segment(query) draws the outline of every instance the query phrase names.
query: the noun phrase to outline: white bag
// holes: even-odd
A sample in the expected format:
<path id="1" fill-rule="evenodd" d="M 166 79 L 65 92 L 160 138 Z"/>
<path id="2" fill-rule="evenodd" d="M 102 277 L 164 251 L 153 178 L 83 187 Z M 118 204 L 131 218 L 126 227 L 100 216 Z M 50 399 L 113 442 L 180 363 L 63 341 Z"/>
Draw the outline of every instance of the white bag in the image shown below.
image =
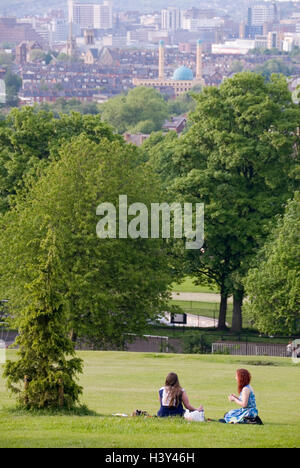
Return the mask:
<path id="1" fill-rule="evenodd" d="M 188 410 L 186 410 L 184 416 L 185 419 L 189 421 L 201 422 L 205 422 L 205 418 L 203 409 L 201 412 L 197 411 L 198 410 L 191 412 Z"/>

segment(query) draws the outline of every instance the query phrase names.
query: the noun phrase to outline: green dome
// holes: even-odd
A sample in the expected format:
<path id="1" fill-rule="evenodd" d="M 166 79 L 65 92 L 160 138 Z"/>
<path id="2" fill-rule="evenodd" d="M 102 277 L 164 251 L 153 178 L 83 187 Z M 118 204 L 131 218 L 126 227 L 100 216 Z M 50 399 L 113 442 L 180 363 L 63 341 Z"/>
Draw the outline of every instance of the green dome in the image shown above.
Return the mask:
<path id="1" fill-rule="evenodd" d="M 173 78 L 173 80 L 178 81 L 190 81 L 194 78 L 192 70 L 188 68 L 185 66 L 181 66 L 181 67 L 177 69 L 174 73 Z"/>

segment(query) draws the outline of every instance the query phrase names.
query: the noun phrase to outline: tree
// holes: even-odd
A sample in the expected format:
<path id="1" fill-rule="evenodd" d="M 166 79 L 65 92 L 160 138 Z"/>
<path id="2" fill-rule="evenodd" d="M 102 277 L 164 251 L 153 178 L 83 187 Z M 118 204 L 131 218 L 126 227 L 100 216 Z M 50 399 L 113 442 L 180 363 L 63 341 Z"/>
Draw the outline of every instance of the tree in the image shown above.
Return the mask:
<path id="1" fill-rule="evenodd" d="M 17 107 L 18 103 L 18 93 L 22 86 L 22 81 L 20 77 L 9 70 L 6 72 L 4 79 L 6 87 L 6 104 L 9 106 Z"/>
<path id="2" fill-rule="evenodd" d="M 299 109 L 293 103 L 284 78 L 273 75 L 270 83 L 266 83 L 263 77 L 252 73 L 241 73 L 225 81 L 219 88 L 207 87 L 197 98 L 197 109 L 191 116 L 192 124 L 188 132 L 172 145 L 167 140 L 161 158 L 157 148 L 164 145 L 158 142 L 158 147 L 151 150 L 162 177 L 175 199 L 197 203 L 202 201 L 205 205 L 205 242 L 203 251 L 187 251 L 188 274 L 192 274 L 201 282 L 204 278 L 216 282 L 220 289 L 221 299 L 219 318 L 219 329 L 225 328 L 226 318 L 227 296 L 233 293 L 234 298 L 233 331 L 240 331 L 242 324 L 242 306 L 244 294 L 242 279 L 247 272 L 252 259 L 270 231 L 275 215 L 282 212 L 284 204 L 295 190 L 295 172 L 299 161 L 297 129 L 299 122 Z"/>
<path id="3" fill-rule="evenodd" d="M 295 334 L 300 332 L 300 266 L 299 242 L 300 224 L 300 195 L 298 191 L 293 199 L 287 204 L 284 216 L 278 219 L 277 225 L 264 246 L 258 253 L 255 260 L 256 265 L 250 269 L 245 280 L 245 288 L 249 300 L 245 303 L 246 312 L 260 332 L 271 335 L 282 334 Z"/>
<path id="4" fill-rule="evenodd" d="M 133 131 L 140 122 L 147 123 L 147 128 L 153 131 L 161 130 L 163 124 L 168 115 L 167 105 L 160 93 L 153 88 L 139 87 L 132 90 L 126 95 L 122 95 L 112 99 L 100 106 L 101 115 L 103 120 L 115 127 L 120 134 L 124 133 L 126 131 Z"/>
<path id="5" fill-rule="evenodd" d="M 64 328 L 73 335 L 92 340 L 104 349 L 109 346 L 121 347 L 128 338 L 128 333 L 142 334 L 149 320 L 153 320 L 166 308 L 170 285 L 175 279 L 169 245 L 160 239 L 132 238 L 115 238 L 99 239 L 96 234 L 96 227 L 100 217 L 96 215 L 97 205 L 110 202 L 119 211 L 119 195 L 127 195 L 129 207 L 134 202 L 142 202 L 148 207 L 159 199 L 160 193 L 151 168 L 140 164 L 140 156 L 137 148 L 126 144 L 116 135 L 112 141 L 104 138 L 98 143 L 92 141 L 84 134 L 63 145 L 57 155 L 36 181 L 31 179 L 28 187 L 15 198 L 15 206 L 2 217 L 0 224 L 0 289 L 8 295 L 18 323 L 19 311 L 26 310 L 28 303 L 23 291 L 36 282 L 36 275 L 39 270 L 38 257 L 41 243 L 47 234 L 46 227 L 40 223 L 45 217 L 54 228 L 60 246 L 60 263 L 64 280 L 59 287 L 63 302 L 64 312 L 68 318 Z"/>
<path id="6" fill-rule="evenodd" d="M 276 59 L 271 59 L 266 62 L 262 65 L 259 65 L 255 67 L 253 71 L 260 74 L 266 79 L 269 81 L 271 78 L 272 74 L 276 73 L 277 74 L 282 74 L 286 76 L 289 76 L 293 74 L 293 67 L 286 65 L 282 60 Z"/>
<path id="7" fill-rule="evenodd" d="M 24 180 L 28 174 L 38 174 L 40 169 L 48 165 L 52 158 L 57 156 L 58 149 L 73 137 L 83 134 L 87 135 L 92 141 L 99 142 L 102 138 L 115 139 L 112 131 L 106 124 L 101 121 L 99 116 L 81 115 L 75 112 L 68 115 L 62 115 L 55 119 L 52 113 L 47 111 L 38 111 L 34 108 L 25 107 L 21 109 L 13 109 L 4 121 L 0 123 L 0 213 L 8 210 L 10 202 L 17 190 L 24 186 Z"/>
<path id="8" fill-rule="evenodd" d="M 61 294 L 66 278 L 60 262 L 61 253 L 54 229 L 47 219 L 44 219 L 46 236 L 37 247 L 39 253 L 33 265 L 27 265 L 35 268 L 34 275 L 35 279 L 26 286 L 24 301 L 28 304 L 19 318 L 19 336 L 16 341 L 19 347 L 17 353 L 18 361 L 8 361 L 5 366 L 4 377 L 8 379 L 8 388 L 18 394 L 19 403 L 31 409 L 66 407 L 70 409 L 77 403 L 82 390 L 74 380 L 77 374 L 82 372 L 82 363 L 80 359 L 75 357 L 74 345 L 67 334 L 64 298 Z"/>

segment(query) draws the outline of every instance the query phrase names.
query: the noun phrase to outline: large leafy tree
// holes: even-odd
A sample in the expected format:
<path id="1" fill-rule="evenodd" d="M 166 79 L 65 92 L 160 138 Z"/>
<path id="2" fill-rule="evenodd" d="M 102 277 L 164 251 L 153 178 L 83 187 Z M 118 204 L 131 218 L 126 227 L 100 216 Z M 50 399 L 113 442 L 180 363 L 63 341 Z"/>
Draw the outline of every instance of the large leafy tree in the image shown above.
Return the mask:
<path id="1" fill-rule="evenodd" d="M 122 95 L 112 99 L 100 107 L 102 119 L 116 128 L 118 132 L 122 134 L 126 131 L 134 133 L 140 132 L 149 133 L 156 131 L 161 130 L 163 124 L 169 113 L 167 104 L 159 92 L 151 88 L 139 87 L 132 90 L 126 95 Z"/>
<path id="2" fill-rule="evenodd" d="M 72 335 L 96 340 L 104 347 L 109 345 L 122 346 L 127 333 L 142 333 L 148 320 L 154 319 L 165 307 L 169 286 L 172 282 L 172 268 L 168 246 L 161 239 L 99 239 L 96 235 L 96 226 L 99 220 L 96 214 L 96 207 L 103 202 L 110 202 L 119 210 L 119 195 L 128 195 L 128 205 L 142 201 L 148 208 L 152 202 L 159 201 L 160 194 L 153 174 L 149 167 L 141 165 L 137 148 L 120 141 L 117 136 L 114 141 L 103 138 L 98 144 L 83 134 L 64 146 L 36 182 L 33 177 L 28 187 L 16 197 L 15 205 L 1 220 L 0 272 L 1 276 L 0 289 L 11 301 L 11 306 L 18 324 L 18 319 L 29 305 L 27 297 L 24 293 L 29 285 L 35 282 L 39 269 L 37 262 L 41 243 L 47 232 L 48 227 L 40 221 L 46 218 L 53 227 L 61 246 L 60 261 L 64 279 L 60 289 L 64 310 L 68 320 L 64 325 Z"/>
<path id="3" fill-rule="evenodd" d="M 6 119 L 0 123 L 0 214 L 9 209 L 11 197 L 15 195 L 16 190 L 24 186 L 24 181 L 29 174 L 38 176 L 39 170 L 48 165 L 52 158 L 57 156 L 58 149 L 75 136 L 86 135 L 93 141 L 98 142 L 104 137 L 111 140 L 116 138 L 111 129 L 97 116 L 87 115 L 83 116 L 78 113 L 73 113 L 69 115 L 63 115 L 59 118 L 54 118 L 52 113 L 44 111 L 37 112 L 32 108 L 26 107 L 22 109 L 13 109 Z"/>
<path id="4" fill-rule="evenodd" d="M 241 73 L 226 81 L 218 88 L 206 87 L 200 95 L 195 96 L 197 103 L 196 111 L 192 115 L 192 125 L 188 132 L 171 146 L 170 138 L 160 156 L 156 150 L 164 144 L 159 141 L 149 152 L 157 171 L 162 177 L 174 197 L 192 202 L 205 202 L 205 243 L 203 251 L 191 251 L 187 253 L 188 272 L 194 275 L 201 281 L 206 278 L 219 284 L 221 297 L 219 321 L 219 328 L 225 328 L 227 300 L 228 295 L 233 293 L 234 299 L 233 330 L 238 331 L 242 328 L 242 305 L 244 294 L 242 279 L 248 269 L 251 260 L 269 232 L 275 215 L 282 212 L 285 202 L 292 194 L 295 188 L 296 167 L 299 161 L 297 128 L 299 124 L 299 108 L 293 104 L 285 79 L 275 75 L 268 84 L 262 76 L 250 73 Z"/>
<path id="5" fill-rule="evenodd" d="M 293 199 L 288 203 L 283 217 L 278 219 L 277 225 L 265 245 L 257 254 L 255 267 L 251 268 L 245 280 L 246 291 L 249 299 L 245 305 L 249 318 L 260 331 L 267 334 L 295 334 L 300 332 L 300 255 L 299 251 L 300 229 L 300 196 L 298 191 Z"/>

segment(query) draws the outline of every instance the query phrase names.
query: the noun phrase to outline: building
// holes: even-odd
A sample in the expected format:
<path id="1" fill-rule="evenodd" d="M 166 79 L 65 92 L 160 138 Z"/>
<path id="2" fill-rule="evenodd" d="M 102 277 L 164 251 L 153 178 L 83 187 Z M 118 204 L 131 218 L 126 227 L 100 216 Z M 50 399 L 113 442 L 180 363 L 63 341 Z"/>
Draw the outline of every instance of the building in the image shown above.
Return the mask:
<path id="1" fill-rule="evenodd" d="M 161 15 L 161 28 L 164 30 L 171 31 L 175 31 L 179 29 L 181 29 L 181 12 L 179 8 L 171 7 L 162 10 Z"/>
<path id="2" fill-rule="evenodd" d="M 278 15 L 277 6 L 275 2 L 269 3 L 264 2 L 266 3 L 262 4 L 254 5 L 248 8 L 248 25 L 255 26 L 262 26 L 266 23 L 271 24 L 277 23 L 278 19 Z"/>
<path id="3" fill-rule="evenodd" d="M 160 40 L 159 49 L 159 74 L 158 79 L 145 79 L 133 78 L 133 86 L 141 86 L 152 87 L 160 89 L 172 89 L 176 97 L 191 90 L 195 85 L 204 85 L 202 70 L 202 44 L 200 40 L 197 42 L 196 63 L 196 77 L 190 68 L 183 66 L 176 69 L 172 78 L 165 78 L 165 51 L 164 42 Z"/>
<path id="4" fill-rule="evenodd" d="M 127 46 L 139 46 L 144 43 L 148 43 L 149 41 L 149 33 L 147 29 L 135 29 L 137 30 L 127 31 L 127 38 L 126 42 Z"/>
<path id="5" fill-rule="evenodd" d="M 227 54 L 232 55 L 244 55 L 248 53 L 248 51 L 255 48 L 255 40 L 249 40 L 239 39 L 235 41 L 226 41 L 223 45 L 223 43 L 216 44 L 212 44 L 212 54 L 219 54 L 223 55 Z"/>
<path id="6" fill-rule="evenodd" d="M 255 39 L 253 38 L 257 35 L 266 35 L 270 31 L 274 30 L 273 26 L 279 22 L 279 18 L 277 6 L 275 2 L 266 2 L 262 4 L 258 4 L 248 7 L 247 22 L 245 26 L 244 35 L 239 37 Z"/>
<path id="7" fill-rule="evenodd" d="M 51 20 L 50 27 L 49 41 L 51 46 L 57 43 L 61 43 L 66 41 L 68 37 L 69 28 L 67 20 L 63 18 L 55 18 Z"/>
<path id="8" fill-rule="evenodd" d="M 69 22 L 71 22 L 75 25 L 77 25 L 82 29 L 98 29 L 105 30 L 113 28 L 113 14 L 112 12 L 113 4 L 111 0 L 105 0 L 92 3 L 81 3 L 77 1 L 73 0 L 68 0 L 68 8 Z"/>
<path id="9" fill-rule="evenodd" d="M 16 48 L 16 63 L 21 64 L 26 64 L 30 59 L 30 53 L 34 50 L 40 50 L 41 46 L 38 42 L 34 41 L 22 41 Z"/>
<path id="10" fill-rule="evenodd" d="M 163 126 L 163 131 L 174 131 L 178 134 L 181 134 L 185 128 L 187 123 L 187 119 L 186 116 L 181 116 L 177 117 L 172 117 L 170 121 L 168 120 L 166 120 Z"/>
<path id="11" fill-rule="evenodd" d="M 25 23 L 18 23 L 16 18 L 0 18 L 0 42 L 8 42 L 14 44 L 18 44 L 23 41 L 38 41 L 43 47 L 44 42 L 40 35 L 33 29 L 31 24 Z"/>

